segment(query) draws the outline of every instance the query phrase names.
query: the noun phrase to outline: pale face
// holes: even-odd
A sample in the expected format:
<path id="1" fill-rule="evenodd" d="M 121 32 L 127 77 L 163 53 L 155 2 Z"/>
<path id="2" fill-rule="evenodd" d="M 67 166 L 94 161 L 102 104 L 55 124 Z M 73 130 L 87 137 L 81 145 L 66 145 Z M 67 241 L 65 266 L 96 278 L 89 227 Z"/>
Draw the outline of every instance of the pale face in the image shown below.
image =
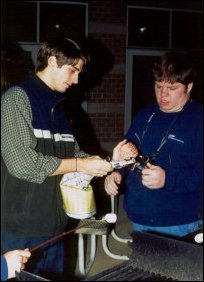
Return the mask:
<path id="1" fill-rule="evenodd" d="M 56 59 L 57 58 L 53 57 L 48 58 L 51 59 L 50 65 L 49 78 L 49 82 L 48 84 L 51 89 L 60 92 L 64 93 L 70 86 L 74 84 L 78 84 L 79 76 L 80 73 L 83 67 L 84 62 L 80 59 L 78 63 L 74 66 L 70 65 L 63 65 L 62 67 L 58 67 L 56 61 Z"/>
<path id="2" fill-rule="evenodd" d="M 155 84 L 155 91 L 156 99 L 161 111 L 169 113 L 174 112 L 180 111 L 183 107 L 189 98 L 191 89 L 192 89 L 193 83 L 191 83 L 187 85 L 183 85 L 182 83 L 176 82 L 172 84 L 170 82 L 162 81 L 163 82 L 156 81 Z"/>

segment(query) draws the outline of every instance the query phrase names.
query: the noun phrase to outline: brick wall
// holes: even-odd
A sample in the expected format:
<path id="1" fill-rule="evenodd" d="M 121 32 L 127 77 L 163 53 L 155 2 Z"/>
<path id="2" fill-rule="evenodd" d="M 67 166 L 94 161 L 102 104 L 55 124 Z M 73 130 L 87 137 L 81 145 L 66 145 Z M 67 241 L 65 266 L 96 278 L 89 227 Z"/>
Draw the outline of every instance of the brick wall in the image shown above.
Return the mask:
<path id="1" fill-rule="evenodd" d="M 123 137 L 124 123 L 124 112 L 125 90 L 125 77 L 126 35 L 126 3 L 122 1 L 89 1 L 89 36 L 90 36 L 100 41 L 112 54 L 114 58 L 114 62 L 111 69 L 107 72 L 105 72 L 99 85 L 95 85 L 89 92 L 89 99 L 87 107 L 92 124 L 102 148 L 111 151 L 115 144 L 119 142 Z M 101 54 L 101 58 L 103 58 L 103 54 Z"/>
<path id="2" fill-rule="evenodd" d="M 95 22 L 117 23 L 121 24 L 126 22 L 126 5 L 125 1 L 89 1 L 89 20 Z"/>

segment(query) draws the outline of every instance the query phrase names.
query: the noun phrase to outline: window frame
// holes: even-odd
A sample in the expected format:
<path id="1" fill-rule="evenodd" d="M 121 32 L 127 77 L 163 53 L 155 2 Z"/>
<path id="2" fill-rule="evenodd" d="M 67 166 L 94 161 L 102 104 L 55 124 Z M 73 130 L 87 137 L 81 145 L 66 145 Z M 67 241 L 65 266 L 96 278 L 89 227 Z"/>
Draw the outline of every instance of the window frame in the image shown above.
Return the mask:
<path id="1" fill-rule="evenodd" d="M 163 49 L 161 50 L 178 49 L 180 50 L 185 48 L 179 47 L 172 47 L 172 33 L 173 25 L 172 20 L 173 16 L 173 12 L 181 12 L 192 13 L 203 14 L 203 12 L 201 11 L 191 9 L 187 9 L 169 8 L 151 7 L 143 6 L 139 6 L 127 5 L 127 18 L 126 29 L 127 27 L 126 34 L 126 48 L 129 49 L 139 49 L 143 48 L 144 49 L 151 49 L 156 50 Z M 149 46 L 145 46 L 129 45 L 129 13 L 130 9 L 150 10 L 164 11 L 168 11 L 169 13 L 169 36 L 168 47 L 158 46 L 159 47 Z M 184 49 L 193 50 L 202 50 L 199 48 L 186 48 Z"/>
<path id="2" fill-rule="evenodd" d="M 36 41 L 17 41 L 17 43 L 23 46 L 24 45 L 39 45 L 43 42 L 40 41 L 40 5 L 41 3 L 45 5 L 46 4 L 54 4 L 58 5 L 62 4 L 71 5 L 80 5 L 85 6 L 85 37 L 89 36 L 88 35 L 88 3 L 81 2 L 63 1 L 29 1 L 29 3 L 37 3 L 37 9 L 36 14 L 37 12 L 36 23 Z M 26 2 L 28 3 L 27 1 L 20 1 L 22 2 Z"/>

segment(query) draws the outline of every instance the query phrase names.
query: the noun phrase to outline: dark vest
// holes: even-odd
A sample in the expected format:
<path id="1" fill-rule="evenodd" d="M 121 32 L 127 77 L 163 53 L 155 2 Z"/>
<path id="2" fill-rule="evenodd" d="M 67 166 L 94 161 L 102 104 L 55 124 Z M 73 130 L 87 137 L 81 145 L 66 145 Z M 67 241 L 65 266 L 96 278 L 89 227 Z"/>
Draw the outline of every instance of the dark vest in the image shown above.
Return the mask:
<path id="1" fill-rule="evenodd" d="M 59 184 L 62 176 L 53 176 L 47 177 L 45 181 L 41 184 L 34 183 L 23 180 L 10 175 L 3 161 L 2 166 L 2 211 L 2 230 L 8 232 L 21 236 L 52 236 L 57 232 L 61 232 L 67 224 L 68 217 L 64 212 Z M 34 132 L 38 142 L 35 150 L 47 156 L 55 156 L 61 158 L 69 158 L 74 156 L 74 140 L 65 114 L 60 108 L 60 103 L 62 99 L 62 94 L 51 91 L 45 84 L 35 76 L 30 78 L 18 86 L 23 88 L 27 94 L 29 99 L 32 111 L 32 124 Z"/>

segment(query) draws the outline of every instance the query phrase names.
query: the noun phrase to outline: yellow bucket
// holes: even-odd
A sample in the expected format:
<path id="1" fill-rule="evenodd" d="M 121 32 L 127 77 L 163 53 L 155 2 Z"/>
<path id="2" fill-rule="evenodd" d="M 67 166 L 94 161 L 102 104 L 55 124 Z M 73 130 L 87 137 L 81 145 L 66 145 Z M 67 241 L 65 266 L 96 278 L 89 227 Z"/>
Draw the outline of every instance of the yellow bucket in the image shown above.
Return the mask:
<path id="1" fill-rule="evenodd" d="M 96 208 L 94 195 L 92 186 L 90 184 L 86 190 L 84 190 L 77 188 L 64 185 L 61 184 L 61 192 L 63 201 L 64 209 L 66 213 L 69 217 L 80 219 L 88 218 L 92 216 L 96 213 Z"/>

